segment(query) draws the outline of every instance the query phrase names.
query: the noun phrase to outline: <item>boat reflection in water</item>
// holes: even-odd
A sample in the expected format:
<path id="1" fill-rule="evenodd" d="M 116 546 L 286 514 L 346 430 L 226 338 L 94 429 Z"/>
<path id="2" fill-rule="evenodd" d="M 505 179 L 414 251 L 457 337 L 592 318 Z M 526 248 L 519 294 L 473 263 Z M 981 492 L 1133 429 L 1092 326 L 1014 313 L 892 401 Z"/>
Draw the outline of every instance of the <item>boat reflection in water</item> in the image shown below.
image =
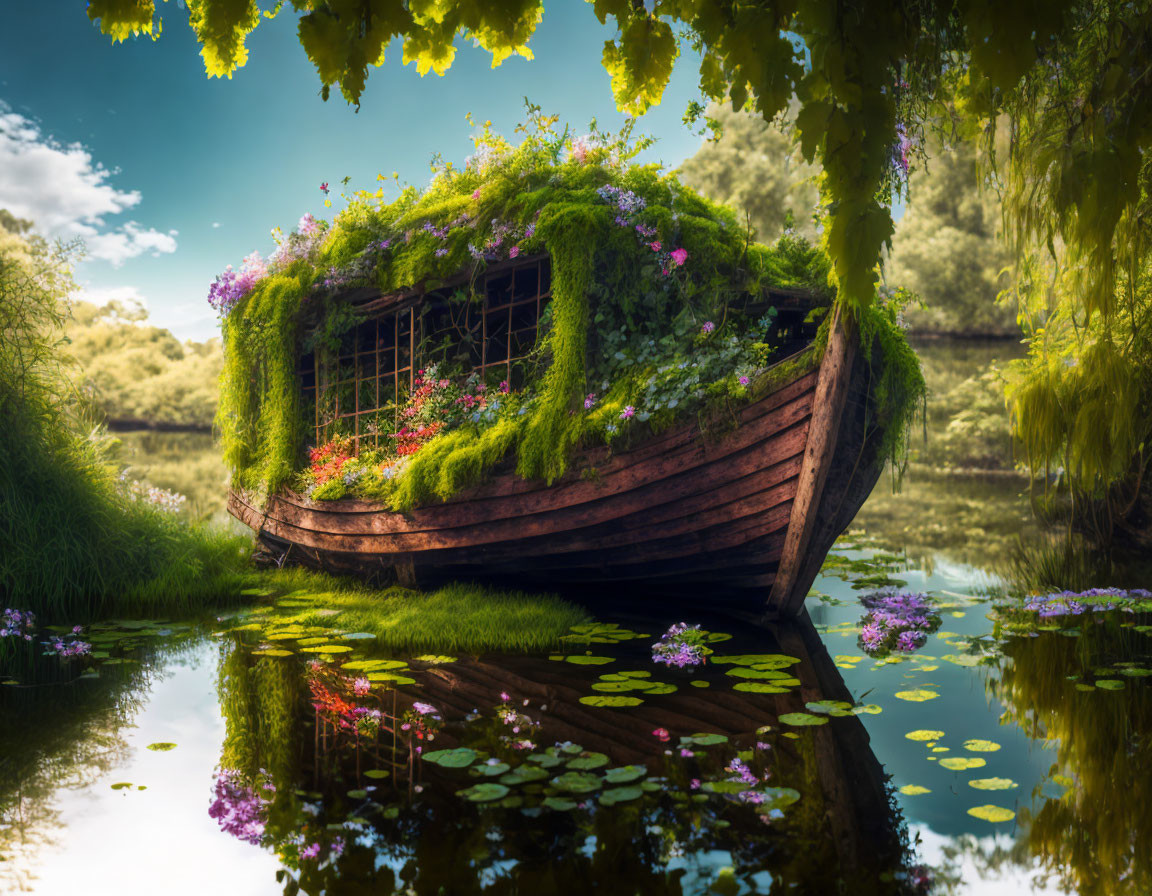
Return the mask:
<path id="1" fill-rule="evenodd" d="M 610 627 L 586 632 L 587 644 L 569 644 L 568 656 L 358 660 L 343 664 L 333 655 L 304 662 L 244 631 L 229 635 L 222 649 L 219 689 L 228 729 L 212 813 L 226 831 L 280 853 L 284 893 L 675 893 L 712 892 L 913 893 L 927 890 L 924 870 L 913 867 L 907 834 L 869 740 L 845 684 L 805 615 L 799 621 L 714 642 L 716 661 L 693 674 L 652 664 L 649 636 Z"/>

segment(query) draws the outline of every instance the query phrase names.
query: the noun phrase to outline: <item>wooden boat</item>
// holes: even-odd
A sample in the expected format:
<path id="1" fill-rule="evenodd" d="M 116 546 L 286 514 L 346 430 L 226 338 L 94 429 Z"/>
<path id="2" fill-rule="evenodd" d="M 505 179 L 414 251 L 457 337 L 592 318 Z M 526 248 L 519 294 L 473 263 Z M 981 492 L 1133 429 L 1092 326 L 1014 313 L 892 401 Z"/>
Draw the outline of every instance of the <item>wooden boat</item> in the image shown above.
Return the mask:
<path id="1" fill-rule="evenodd" d="M 810 312 L 827 298 L 791 291 L 773 291 L 757 300 L 778 309 L 779 371 L 795 369 L 793 376 L 777 378 L 771 390 L 737 412 L 737 424 L 721 435 L 702 433 L 696 422 L 685 423 L 624 450 L 588 449 L 572 464 L 570 472 L 551 485 L 522 479 L 509 467 L 444 503 L 401 514 L 364 500 L 312 501 L 287 489 L 260 500 L 234 489 L 227 504 L 231 514 L 255 530 L 270 556 L 341 572 L 423 584 L 452 579 L 492 580 L 553 589 L 569 585 L 622 586 L 635 590 L 706 592 L 710 604 L 760 608 L 770 615 L 795 615 L 835 538 L 846 528 L 876 482 L 883 463 L 877 448 L 881 434 L 869 412 L 869 366 L 853 332 L 836 314 L 823 355 L 807 366 L 795 365 L 817 333 Z M 340 404 L 323 412 L 315 397 L 334 385 L 315 358 L 302 358 L 300 386 L 316 407 L 316 444 L 335 419 L 360 441 L 377 437 L 368 422 L 391 392 L 398 396 L 420 362 L 417 347 L 437 312 L 436 296 L 418 291 L 388 297 L 363 291 L 347 298 L 372 320 L 347 342 L 341 370 L 355 372 Z M 549 297 L 547 256 L 489 269 L 482 285 L 485 302 L 462 327 L 477 334 L 474 367 L 482 372 L 507 367 L 509 379 L 535 336 L 536 322 Z"/>

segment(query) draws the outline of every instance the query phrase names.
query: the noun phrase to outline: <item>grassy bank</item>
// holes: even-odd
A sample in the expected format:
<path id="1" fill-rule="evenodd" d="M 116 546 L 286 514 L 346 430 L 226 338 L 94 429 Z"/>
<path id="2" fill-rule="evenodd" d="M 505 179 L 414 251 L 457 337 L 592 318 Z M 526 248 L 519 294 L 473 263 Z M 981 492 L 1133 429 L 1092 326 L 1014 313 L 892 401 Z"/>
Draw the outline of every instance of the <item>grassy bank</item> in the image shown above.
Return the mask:
<path id="1" fill-rule="evenodd" d="M 471 653 L 496 652 L 542 652 L 556 647 L 573 626 L 590 621 L 587 612 L 555 595 L 500 590 L 474 584 L 454 583 L 433 591 L 423 592 L 396 586 L 381 590 L 370 589 L 354 581 L 340 580 L 302 569 L 287 569 L 260 574 L 259 587 L 280 599 L 275 613 L 262 616 L 267 621 L 375 634 L 379 645 L 393 652 L 426 652 Z"/>

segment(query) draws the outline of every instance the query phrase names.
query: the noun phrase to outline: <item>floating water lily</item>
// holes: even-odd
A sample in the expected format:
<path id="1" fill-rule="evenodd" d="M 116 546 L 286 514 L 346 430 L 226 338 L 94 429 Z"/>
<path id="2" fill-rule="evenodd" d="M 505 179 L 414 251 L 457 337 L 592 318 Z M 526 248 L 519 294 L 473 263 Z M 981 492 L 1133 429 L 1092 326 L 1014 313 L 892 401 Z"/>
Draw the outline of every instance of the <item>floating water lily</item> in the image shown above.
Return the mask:
<path id="1" fill-rule="evenodd" d="M 704 645 L 707 633 L 700 630 L 698 625 L 689 626 L 683 622 L 671 626 L 661 639 L 652 646 L 652 662 L 683 668 L 700 665 L 706 662 L 707 654 L 712 651 Z"/>
<path id="2" fill-rule="evenodd" d="M 941 620 L 934 606 L 926 595 L 915 593 L 878 592 L 860 599 L 869 612 L 863 617 L 859 638 L 859 643 L 863 651 L 873 657 L 884 657 L 895 651 L 902 653 L 911 653 L 925 645 L 928 636 L 939 628 Z"/>

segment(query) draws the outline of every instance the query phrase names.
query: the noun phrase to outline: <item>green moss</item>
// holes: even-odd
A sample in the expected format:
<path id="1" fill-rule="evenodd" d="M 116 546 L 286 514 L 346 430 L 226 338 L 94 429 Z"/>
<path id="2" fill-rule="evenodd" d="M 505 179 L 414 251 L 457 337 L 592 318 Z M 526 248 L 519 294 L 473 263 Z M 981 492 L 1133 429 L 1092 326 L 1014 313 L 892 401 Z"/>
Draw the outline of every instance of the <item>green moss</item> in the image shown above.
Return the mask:
<path id="1" fill-rule="evenodd" d="M 557 647 L 574 626 L 591 621 L 585 611 L 553 595 L 529 594 L 469 584 L 452 584 L 427 593 L 399 587 L 378 590 L 298 568 L 271 572 L 261 578 L 261 585 L 281 593 L 293 592 L 291 620 L 343 631 L 369 632 L 377 636 L 379 646 L 391 651 L 421 653 L 543 652 Z M 315 606 L 295 606 L 300 602 L 311 602 Z"/>
<path id="2" fill-rule="evenodd" d="M 218 420 L 234 481 L 246 489 L 274 491 L 288 482 L 301 464 L 305 437 L 294 364 L 309 331 L 321 359 L 335 352 L 340 331 L 355 322 L 328 281 L 337 270 L 342 285 L 370 284 L 387 293 L 417 285 L 433 290 L 451 275 L 471 269 L 475 283 L 486 263 L 472 260 L 485 253 L 506 257 L 513 242 L 521 255 L 547 251 L 552 264 L 552 298 L 536 349 L 540 375 L 521 396 L 510 396 L 496 419 L 441 433 L 405 462 L 392 480 L 370 470 L 355 489 L 401 511 L 449 497 L 513 456 L 519 475 L 551 482 L 566 473 L 576 447 L 615 432 L 622 411 L 663 353 L 683 352 L 706 319 L 735 327 L 749 296 L 760 298 L 769 287 L 806 288 L 833 300 L 827 257 L 801 240 L 789 236 L 773 247 L 752 245 L 731 211 L 704 199 L 655 166 L 629 166 L 614 161 L 609 148 L 598 149 L 586 164 L 567 159 L 564 140 L 546 135 L 530 137 L 515 149 L 486 133 L 477 143 L 489 160 L 439 172 L 423 193 L 409 187 L 392 203 L 379 194 L 357 193 L 325 234 L 312 264 L 300 261 L 259 283 L 225 320 L 226 365 Z M 700 419 L 732 415 L 733 406 L 767 393 L 785 378 L 819 363 L 821 343 L 744 388 L 733 374 L 699 386 L 694 395 L 706 403 Z M 666 427 L 685 415 L 672 405 L 629 424 L 629 436 Z M 884 407 L 901 401 L 905 354 L 893 342 L 892 358 L 902 372 L 882 382 Z M 607 186 L 639 198 L 640 211 L 622 213 L 614 198 L 596 192 Z M 591 390 L 601 394 L 596 410 L 583 414 L 582 397 Z M 688 252 L 683 268 L 668 259 L 672 247 Z M 340 497 L 342 487 L 331 484 L 320 497 Z"/>

